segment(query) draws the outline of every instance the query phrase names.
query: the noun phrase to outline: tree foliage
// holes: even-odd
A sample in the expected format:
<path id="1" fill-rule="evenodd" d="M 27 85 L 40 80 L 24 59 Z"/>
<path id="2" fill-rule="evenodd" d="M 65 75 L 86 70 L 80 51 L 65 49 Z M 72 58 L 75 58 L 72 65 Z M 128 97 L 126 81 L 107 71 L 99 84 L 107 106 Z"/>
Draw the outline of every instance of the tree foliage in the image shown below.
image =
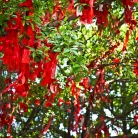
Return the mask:
<path id="1" fill-rule="evenodd" d="M 0 137 L 34 138 L 42 137 L 57 138 L 61 137 L 66 138 L 109 138 L 113 132 L 119 137 L 131 137 L 138 128 L 138 58 L 138 26 L 137 22 L 138 18 L 138 0 L 59 0 L 41 0 L 41 2 L 37 0 L 1 0 L 0 3 Z M 137 135 L 132 136 L 137 138 Z"/>

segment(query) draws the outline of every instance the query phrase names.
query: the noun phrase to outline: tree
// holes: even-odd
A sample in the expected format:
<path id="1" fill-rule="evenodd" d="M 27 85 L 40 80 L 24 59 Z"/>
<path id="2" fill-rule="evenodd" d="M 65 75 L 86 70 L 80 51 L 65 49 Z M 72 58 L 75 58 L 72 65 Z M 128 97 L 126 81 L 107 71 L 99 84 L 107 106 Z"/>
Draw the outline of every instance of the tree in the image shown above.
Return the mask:
<path id="1" fill-rule="evenodd" d="M 0 136 L 9 138 L 13 137 L 22 138 L 36 138 L 40 137 L 69 138 L 109 138 L 114 130 L 118 137 L 130 138 L 131 137 L 138 137 L 133 131 L 138 129 L 138 89 L 137 85 L 138 81 L 138 61 L 137 56 L 138 48 L 138 27 L 137 0 L 68 0 L 41 0 L 41 2 L 37 0 L 1 0 L 0 4 L 0 83 Z"/>

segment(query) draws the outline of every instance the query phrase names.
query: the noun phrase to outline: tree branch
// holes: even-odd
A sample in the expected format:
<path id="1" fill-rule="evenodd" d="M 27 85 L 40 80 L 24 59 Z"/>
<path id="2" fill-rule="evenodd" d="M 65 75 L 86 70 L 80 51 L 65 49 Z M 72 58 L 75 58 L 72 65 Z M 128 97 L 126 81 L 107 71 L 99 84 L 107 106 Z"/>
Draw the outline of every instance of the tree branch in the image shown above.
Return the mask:
<path id="1" fill-rule="evenodd" d="M 61 21 L 65 20 L 63 19 L 61 20 L 57 20 L 49 23 L 48 26 L 51 27 L 58 27 L 56 26 L 60 25 Z M 80 18 L 73 15 L 72 15 L 68 17 L 67 21 L 69 22 L 78 18 Z"/>
<path id="2" fill-rule="evenodd" d="M 55 126 L 51 126 L 51 127 L 56 133 L 60 135 L 64 138 L 75 138 L 75 137 L 70 135 L 69 137 L 68 133 L 59 129 L 54 127 Z"/>
<path id="3" fill-rule="evenodd" d="M 40 108 L 43 104 L 45 100 L 44 98 L 41 102 L 40 106 L 35 106 L 37 107 L 33 108 L 32 112 L 29 117 L 27 121 L 27 122 L 24 123 L 24 126 L 20 132 L 18 136 L 21 136 L 25 134 L 26 131 L 27 133 L 28 128 L 29 130 L 31 120 L 33 119 L 36 114 L 37 116 L 37 112 L 38 113 Z"/>
<path id="4" fill-rule="evenodd" d="M 138 138 L 138 134 L 134 134 L 130 135 L 126 135 L 126 137 L 124 138 Z M 109 138 L 123 138 L 123 134 L 122 136 L 115 136 Z"/>
<path id="5" fill-rule="evenodd" d="M 84 120 L 84 126 L 86 129 L 82 131 L 81 138 L 84 138 L 86 134 L 88 125 L 90 118 L 90 103 L 86 109 L 86 112 Z"/>

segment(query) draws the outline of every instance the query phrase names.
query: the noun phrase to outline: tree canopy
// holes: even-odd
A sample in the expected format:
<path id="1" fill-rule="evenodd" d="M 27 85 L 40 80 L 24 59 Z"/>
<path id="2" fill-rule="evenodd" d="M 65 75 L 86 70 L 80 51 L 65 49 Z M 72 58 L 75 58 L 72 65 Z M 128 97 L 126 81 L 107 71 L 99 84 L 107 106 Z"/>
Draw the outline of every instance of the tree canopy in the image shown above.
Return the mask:
<path id="1" fill-rule="evenodd" d="M 109 138 L 116 134 L 116 138 L 138 138 L 138 0 L 40 0 L 1 0 L 0 3 L 0 137 L 3 138 L 82 138 Z"/>

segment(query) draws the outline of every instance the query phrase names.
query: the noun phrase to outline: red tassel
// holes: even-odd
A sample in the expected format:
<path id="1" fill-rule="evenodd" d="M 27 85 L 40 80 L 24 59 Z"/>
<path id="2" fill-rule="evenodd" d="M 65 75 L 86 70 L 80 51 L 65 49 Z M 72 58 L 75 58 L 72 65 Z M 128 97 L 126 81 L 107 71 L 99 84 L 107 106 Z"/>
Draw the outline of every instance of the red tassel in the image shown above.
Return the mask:
<path id="1" fill-rule="evenodd" d="M 45 132 L 47 132 L 47 131 L 49 128 L 52 122 L 54 115 L 52 115 L 48 122 L 48 123 L 41 133 L 42 136 Z"/>
<path id="2" fill-rule="evenodd" d="M 125 51 L 126 49 L 127 43 L 128 45 L 129 35 L 129 30 L 127 30 L 126 35 L 124 42 L 123 48 L 122 51 Z"/>
<path id="3" fill-rule="evenodd" d="M 26 0 L 26 1 L 18 5 L 21 7 L 26 7 L 33 8 L 32 0 Z"/>

